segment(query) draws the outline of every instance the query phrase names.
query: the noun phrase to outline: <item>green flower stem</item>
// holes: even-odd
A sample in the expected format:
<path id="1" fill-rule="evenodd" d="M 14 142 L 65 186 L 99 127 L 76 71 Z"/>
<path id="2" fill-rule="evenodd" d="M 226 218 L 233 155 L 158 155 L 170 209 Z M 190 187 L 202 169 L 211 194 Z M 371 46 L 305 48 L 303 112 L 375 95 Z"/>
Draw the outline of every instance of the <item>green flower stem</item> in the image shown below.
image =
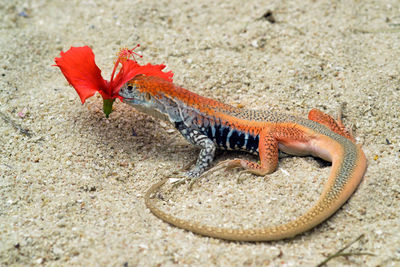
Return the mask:
<path id="1" fill-rule="evenodd" d="M 112 111 L 112 106 L 115 100 L 116 99 L 103 99 L 103 111 L 108 119 L 109 115 Z"/>

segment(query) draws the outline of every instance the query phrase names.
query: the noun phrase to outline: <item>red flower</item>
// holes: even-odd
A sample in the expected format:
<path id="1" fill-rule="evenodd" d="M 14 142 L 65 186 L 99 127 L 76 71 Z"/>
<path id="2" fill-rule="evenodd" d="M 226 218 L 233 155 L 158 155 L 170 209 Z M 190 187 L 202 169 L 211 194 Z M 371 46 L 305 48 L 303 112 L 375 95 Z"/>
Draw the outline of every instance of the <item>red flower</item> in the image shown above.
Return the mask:
<path id="1" fill-rule="evenodd" d="M 171 71 L 167 72 L 162 72 L 166 65 L 153 65 L 149 63 L 143 66 L 138 64 L 135 60 L 130 60 L 129 57 L 134 54 L 138 55 L 133 51 L 137 46 L 131 50 L 127 49 L 122 49 L 114 66 L 110 81 L 104 80 L 101 75 L 101 71 L 96 64 L 94 58 L 95 57 L 90 47 L 85 46 L 83 47 L 72 47 L 66 52 L 61 52 L 59 57 L 55 59 L 55 66 L 59 67 L 66 79 L 76 90 L 83 104 L 87 98 L 92 97 L 97 91 L 101 94 L 104 100 L 112 100 L 111 105 L 115 98 L 119 97 L 118 93 L 121 87 L 127 82 L 132 79 L 137 75 L 142 74 L 150 76 L 156 76 L 172 82 L 173 73 Z M 114 77 L 116 71 L 119 64 L 122 65 L 116 76 Z M 111 101 L 105 101 L 105 103 Z"/>

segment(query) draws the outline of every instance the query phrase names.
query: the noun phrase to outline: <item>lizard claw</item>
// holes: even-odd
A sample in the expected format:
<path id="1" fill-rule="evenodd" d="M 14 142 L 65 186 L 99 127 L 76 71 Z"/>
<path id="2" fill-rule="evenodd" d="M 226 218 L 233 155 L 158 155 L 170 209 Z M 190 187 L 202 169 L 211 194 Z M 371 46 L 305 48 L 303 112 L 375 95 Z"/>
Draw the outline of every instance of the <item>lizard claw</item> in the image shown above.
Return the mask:
<path id="1" fill-rule="evenodd" d="M 177 187 L 185 183 L 186 182 L 186 178 L 184 177 L 180 178 L 170 178 L 170 183 L 171 183 L 173 187 Z"/>
<path id="2" fill-rule="evenodd" d="M 176 177 L 170 177 L 170 182 L 174 188 L 175 188 L 184 184 L 187 182 L 189 182 L 188 187 L 189 190 L 191 190 L 193 185 L 202 175 L 198 175 L 197 173 L 193 173 L 189 171 L 184 174 L 186 175 L 177 175 L 181 177 L 174 176 Z"/>
<path id="3" fill-rule="evenodd" d="M 189 190 L 192 190 L 192 188 L 195 182 L 199 180 L 199 179 L 202 175 L 199 176 L 190 178 L 190 181 L 188 187 Z"/>
<path id="4" fill-rule="evenodd" d="M 183 177 L 169 178 L 171 179 L 170 182 L 173 188 L 176 188 L 184 184 L 188 181 L 191 181 L 192 179 L 192 177 L 185 176 Z"/>
<path id="5" fill-rule="evenodd" d="M 175 188 L 181 185 L 187 183 L 185 182 L 189 182 L 188 185 L 188 189 L 191 190 L 194 184 L 201 176 L 196 176 L 198 177 L 189 177 L 177 178 L 175 181 L 171 182 L 172 186 Z"/>

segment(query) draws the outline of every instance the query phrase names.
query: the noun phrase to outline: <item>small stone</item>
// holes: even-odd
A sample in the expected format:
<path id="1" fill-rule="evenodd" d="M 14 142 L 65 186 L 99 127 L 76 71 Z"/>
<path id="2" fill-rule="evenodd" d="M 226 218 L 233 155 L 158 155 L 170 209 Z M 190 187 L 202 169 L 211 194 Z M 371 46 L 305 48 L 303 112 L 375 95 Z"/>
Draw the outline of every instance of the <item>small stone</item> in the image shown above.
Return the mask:
<path id="1" fill-rule="evenodd" d="M 62 249 L 58 247 L 54 247 L 53 249 L 53 253 L 56 254 L 61 255 L 59 254 L 63 254 L 63 250 Z"/>
<path id="2" fill-rule="evenodd" d="M 18 13 L 18 16 L 26 18 L 28 17 L 28 14 L 24 11 L 22 11 Z"/>
<path id="3" fill-rule="evenodd" d="M 251 43 L 252 46 L 256 48 L 258 48 L 259 47 L 258 42 L 257 40 L 253 40 Z"/>

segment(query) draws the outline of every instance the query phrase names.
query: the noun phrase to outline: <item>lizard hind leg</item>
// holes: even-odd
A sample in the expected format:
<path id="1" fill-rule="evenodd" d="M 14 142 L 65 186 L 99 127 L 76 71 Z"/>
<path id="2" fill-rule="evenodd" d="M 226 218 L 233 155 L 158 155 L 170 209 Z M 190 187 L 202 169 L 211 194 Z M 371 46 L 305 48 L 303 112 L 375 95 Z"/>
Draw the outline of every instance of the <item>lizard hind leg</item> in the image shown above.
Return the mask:
<path id="1" fill-rule="evenodd" d="M 347 130 L 346 126 L 342 123 L 341 116 L 341 109 L 337 120 L 334 119 L 334 118 L 318 109 L 313 109 L 309 112 L 308 117 L 308 119 L 316 122 L 326 126 L 332 131 L 345 137 L 354 142 L 355 142 L 355 140 L 351 132 L 352 131 Z"/>

